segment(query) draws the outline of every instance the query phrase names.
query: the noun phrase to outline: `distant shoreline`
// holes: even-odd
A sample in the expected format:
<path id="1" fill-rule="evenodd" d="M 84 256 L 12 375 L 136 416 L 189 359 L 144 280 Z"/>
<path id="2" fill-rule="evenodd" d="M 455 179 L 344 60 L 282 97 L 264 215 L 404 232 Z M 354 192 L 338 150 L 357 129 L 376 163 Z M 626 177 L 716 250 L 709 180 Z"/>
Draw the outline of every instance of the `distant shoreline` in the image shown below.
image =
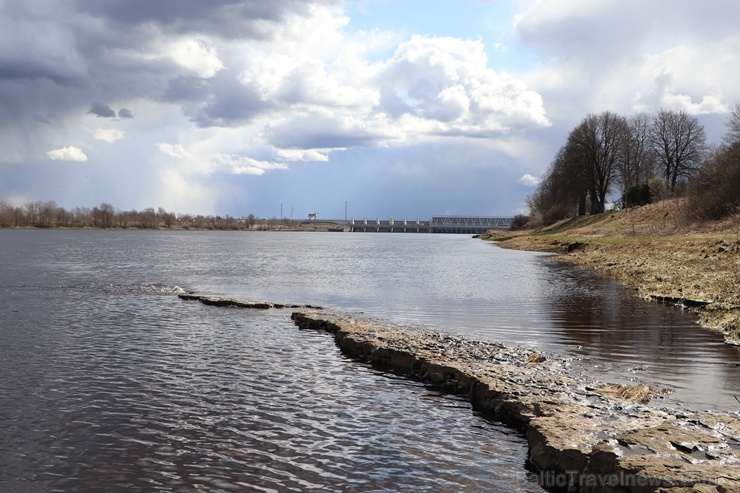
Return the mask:
<path id="1" fill-rule="evenodd" d="M 246 228 L 186 227 L 179 226 L 146 228 L 138 227 L 106 227 L 84 226 L 54 226 L 50 227 L 32 226 L 0 226 L 0 230 L 26 230 L 43 231 L 48 230 L 83 231 L 203 231 L 226 232 L 271 232 L 275 231 L 286 232 L 320 231 L 318 232 L 330 231 L 335 227 L 334 223 L 326 223 L 308 224 L 303 222 L 298 225 L 290 226 L 273 226 L 269 225 L 256 227 L 252 229 Z"/>

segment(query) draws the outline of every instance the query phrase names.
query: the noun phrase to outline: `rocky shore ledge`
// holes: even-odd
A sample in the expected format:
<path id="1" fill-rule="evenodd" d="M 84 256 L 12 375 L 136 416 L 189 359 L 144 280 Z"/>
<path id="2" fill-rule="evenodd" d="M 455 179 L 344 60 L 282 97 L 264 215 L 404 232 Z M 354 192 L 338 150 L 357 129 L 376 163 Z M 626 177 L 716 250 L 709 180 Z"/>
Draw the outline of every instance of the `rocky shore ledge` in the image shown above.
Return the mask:
<path id="1" fill-rule="evenodd" d="M 646 492 L 674 493 L 700 492 L 707 493 L 740 492 L 740 415 L 708 412 L 687 412 L 646 406 L 653 390 L 643 384 L 632 387 L 587 382 L 571 375 L 568 358 L 547 357 L 528 349 L 471 341 L 425 329 L 413 329 L 330 313 L 302 310 L 293 313 L 292 318 L 299 328 L 329 332 L 345 355 L 429 384 L 444 391 L 468 396 L 475 407 L 492 419 L 505 423 L 523 432 L 529 445 L 529 458 L 537 470 L 531 477 L 549 490 L 585 493 Z"/>
<path id="2" fill-rule="evenodd" d="M 205 305 L 225 307 L 241 308 L 262 310 L 273 309 L 293 309 L 306 308 L 318 310 L 322 309 L 321 307 L 309 305 L 283 304 L 258 301 L 254 301 L 205 295 L 190 293 L 182 293 L 177 295 L 181 299 L 188 301 L 198 301 Z"/>

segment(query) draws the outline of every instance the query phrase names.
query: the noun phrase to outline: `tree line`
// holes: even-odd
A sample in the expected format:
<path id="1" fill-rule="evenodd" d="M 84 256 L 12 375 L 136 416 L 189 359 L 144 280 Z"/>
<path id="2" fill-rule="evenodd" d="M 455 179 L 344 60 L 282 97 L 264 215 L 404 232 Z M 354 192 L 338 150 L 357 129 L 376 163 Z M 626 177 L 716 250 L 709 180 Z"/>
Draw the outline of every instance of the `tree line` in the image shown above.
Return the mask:
<path id="1" fill-rule="evenodd" d="M 79 207 L 69 210 L 59 206 L 53 201 L 34 201 L 17 208 L 5 202 L 0 202 L 0 228 L 44 228 L 151 229 L 244 230 L 271 230 L 289 227 L 291 221 L 274 219 L 258 219 L 252 213 L 243 218 L 235 218 L 231 216 L 178 215 L 172 212 L 168 212 L 161 207 L 156 210 L 150 207 L 141 211 L 133 210 L 127 211 L 117 210 L 112 204 L 104 202 L 94 207 Z"/>
<path id="2" fill-rule="evenodd" d="M 713 219 L 726 215 L 740 207 L 740 104 L 736 104 L 727 123 L 727 133 L 721 145 L 712 146 L 708 145 L 704 128 L 696 117 L 686 112 L 662 109 L 656 114 L 641 113 L 628 118 L 609 111 L 589 115 L 570 132 L 565 143 L 559 149 L 535 192 L 527 198 L 531 221 L 546 225 L 574 215 L 597 214 L 605 211 L 608 197 L 615 192 L 622 193 L 616 207 L 633 207 L 671 196 L 686 196 L 688 205 L 687 212 L 694 219 Z M 521 217 L 517 224 L 524 222 Z"/>

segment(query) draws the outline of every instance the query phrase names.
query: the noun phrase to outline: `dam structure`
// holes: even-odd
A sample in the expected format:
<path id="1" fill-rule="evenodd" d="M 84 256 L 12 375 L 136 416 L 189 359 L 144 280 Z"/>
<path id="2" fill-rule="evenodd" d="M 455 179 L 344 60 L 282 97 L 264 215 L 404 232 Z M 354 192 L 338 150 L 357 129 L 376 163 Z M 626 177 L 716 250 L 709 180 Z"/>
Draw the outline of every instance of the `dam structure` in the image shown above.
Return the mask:
<path id="1" fill-rule="evenodd" d="M 334 223 L 345 232 L 373 232 L 396 233 L 436 233 L 459 234 L 481 234 L 492 229 L 510 229 L 514 217 L 470 216 L 432 216 L 430 220 L 386 219 L 357 219 L 353 218 L 348 220 L 322 220 L 322 222 Z"/>

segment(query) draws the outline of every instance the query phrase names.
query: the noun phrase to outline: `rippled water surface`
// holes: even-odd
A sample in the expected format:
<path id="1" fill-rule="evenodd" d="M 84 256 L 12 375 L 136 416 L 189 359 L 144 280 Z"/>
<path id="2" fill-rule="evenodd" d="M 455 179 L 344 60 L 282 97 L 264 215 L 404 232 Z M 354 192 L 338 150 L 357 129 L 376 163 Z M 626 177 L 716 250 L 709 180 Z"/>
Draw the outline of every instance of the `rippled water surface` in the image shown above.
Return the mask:
<path id="1" fill-rule="evenodd" d="M 700 328 L 682 311 L 641 302 L 608 280 L 560 265 L 541 254 L 507 251 L 463 235 L 155 232 L 139 231 L 0 231 L 0 492 L 91 491 L 541 491 L 523 480 L 526 449 L 522 439 L 474 414 L 467 403 L 342 358 L 327 335 L 297 331 L 285 311 L 256 312 L 210 307 L 176 298 L 177 287 L 200 293 L 281 302 L 320 304 L 334 310 L 367 315 L 399 323 L 428 325 L 476 339 L 527 345 L 583 357 L 582 370 L 606 379 L 655 381 L 675 389 L 669 404 L 732 410 L 740 390 L 738 349 L 722 345 L 722 337 Z"/>
<path id="2" fill-rule="evenodd" d="M 220 309 L 177 299 L 175 281 L 214 287 L 223 278 L 223 290 L 247 282 L 248 271 L 217 267 L 198 243 L 187 254 L 189 237 L 88 232 L 0 232 L 3 261 L 0 279 L 0 483 L 1 492 L 196 491 L 542 491 L 524 480 L 526 449 L 522 438 L 476 415 L 465 400 L 437 394 L 417 384 L 342 358 L 329 335 L 298 331 L 286 312 Z M 222 262 L 233 262 L 217 245 L 221 237 L 215 235 L 213 253 Z"/>

